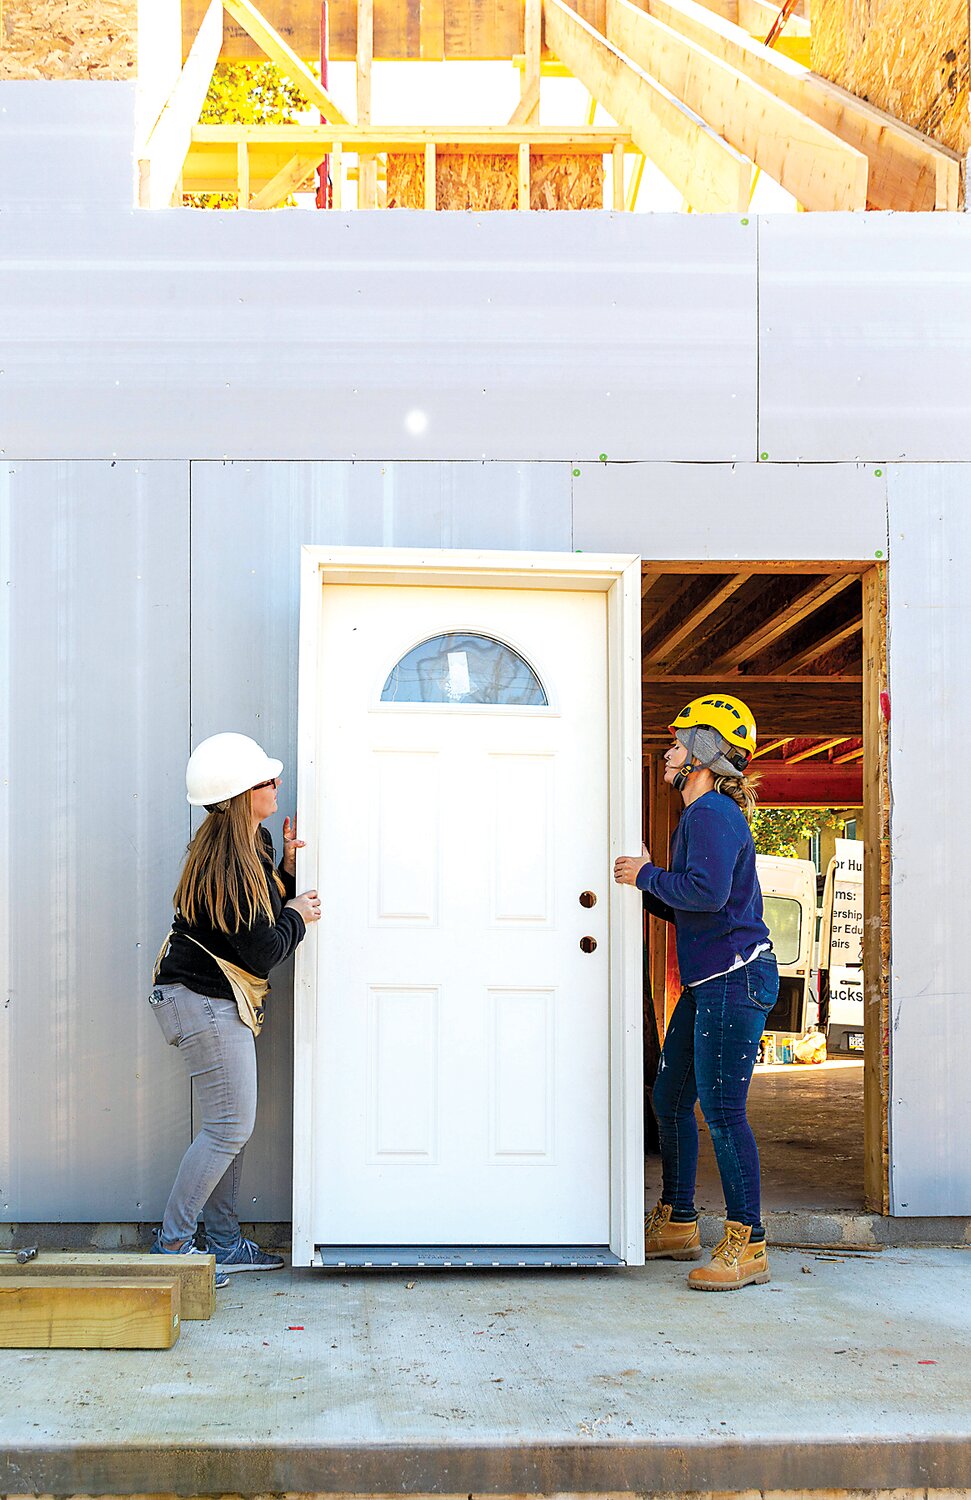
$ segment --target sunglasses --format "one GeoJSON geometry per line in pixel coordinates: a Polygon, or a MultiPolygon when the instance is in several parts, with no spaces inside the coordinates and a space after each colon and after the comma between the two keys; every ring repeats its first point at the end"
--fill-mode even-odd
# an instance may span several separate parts
{"type": "Polygon", "coordinates": [[[277,789],[281,778],[277,777],[266,780],[254,785],[250,790],[258,790],[272,787],[277,789]]]}

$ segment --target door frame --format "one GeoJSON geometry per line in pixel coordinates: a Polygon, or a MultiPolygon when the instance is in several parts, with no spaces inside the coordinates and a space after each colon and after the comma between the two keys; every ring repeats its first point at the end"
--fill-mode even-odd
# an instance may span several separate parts
{"type": "MultiPolygon", "coordinates": [[[[297,888],[316,883],[320,859],[327,856],[317,842],[318,791],[317,746],[325,724],[318,670],[323,590],[334,584],[488,588],[604,592],[607,597],[608,774],[610,862],[623,853],[638,853],[642,836],[641,781],[641,559],[636,555],[305,546],[301,547],[297,759],[297,803],[306,847],[298,853],[297,888]]],[[[608,898],[610,1249],[626,1265],[643,1265],[643,1083],[642,1058],[643,918],[641,901],[611,880],[608,898]]],[[[313,1226],[315,1195],[314,1063],[316,1036],[316,986],[318,929],[313,925],[296,953],[294,985],[294,1050],[292,1264],[314,1265],[317,1249],[313,1226]]]]}

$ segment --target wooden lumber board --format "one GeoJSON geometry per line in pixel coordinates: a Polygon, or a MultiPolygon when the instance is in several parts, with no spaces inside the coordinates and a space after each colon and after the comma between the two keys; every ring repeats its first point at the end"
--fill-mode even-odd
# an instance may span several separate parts
{"type": "Polygon", "coordinates": [[[864,1055],[864,1183],[866,1206],[871,1212],[889,1213],[889,1001],[891,918],[890,861],[890,793],[888,763],[888,726],[881,711],[880,696],[887,688],[887,598],[885,565],[879,565],[863,576],[864,637],[863,819],[864,849],[864,923],[863,956],[865,1050],[864,1055]]]}
{"type": "MultiPolygon", "coordinates": [[[[4,0],[0,5],[0,80],[134,80],[136,73],[137,34],[137,0],[87,0],[83,7],[74,0],[4,0]]],[[[200,22],[206,6],[200,5],[200,22]]]]}
{"type": "Polygon", "coordinates": [[[632,140],[698,211],[742,211],[747,207],[751,176],[750,163],[695,114],[559,0],[544,0],[545,33],[549,46],[617,122],[630,132],[632,140]]]}
{"type": "MultiPolygon", "coordinates": [[[[835,681],[830,684],[808,683],[804,686],[796,678],[780,683],[753,682],[744,676],[726,678],[722,686],[743,698],[752,709],[763,737],[795,736],[859,735],[864,727],[860,684],[835,681]]],[[[683,682],[671,682],[655,677],[643,683],[645,733],[664,733],[687,699],[697,694],[687,691],[683,682]]]]}
{"type": "Polygon", "coordinates": [[[0,1279],[35,1277],[100,1277],[114,1279],[178,1280],[180,1287],[180,1313],[184,1320],[208,1320],[215,1310],[215,1258],[210,1255],[172,1257],[140,1252],[59,1252],[40,1250],[34,1259],[20,1266],[13,1257],[0,1257],[0,1279]]]}
{"type": "Polygon", "coordinates": [[[149,208],[169,208],[176,192],[181,199],[180,181],[184,162],[191,144],[192,133],[207,95],[222,43],[223,11],[222,0],[211,0],[201,27],[174,87],[149,136],[138,163],[139,183],[139,206],[149,208]]]}
{"type": "Polygon", "coordinates": [[[814,0],[810,63],[815,71],[962,154],[971,150],[969,29],[971,25],[967,0],[847,0],[814,0]]]}
{"type": "Polygon", "coordinates": [[[787,58],[769,50],[695,0],[648,0],[650,14],[693,40],[869,157],[868,204],[877,209],[918,210],[959,207],[960,157],[905,124],[787,58]]]}
{"type": "Polygon", "coordinates": [[[284,75],[298,88],[330,123],[347,124],[346,119],[322,84],[285,40],[265,18],[251,0],[221,0],[226,13],[247,30],[268,58],[276,64],[284,75]]]}
{"type": "Polygon", "coordinates": [[[22,1275],[0,1279],[0,1348],[104,1348],[169,1349],[178,1339],[180,1328],[180,1282],[177,1276],[165,1279],[22,1275]]]}
{"type": "Polygon", "coordinates": [[[804,208],[829,211],[865,209],[867,200],[868,158],[784,100],[691,39],[626,0],[607,0],[607,34],[610,41],[699,115],[728,142],[793,195],[804,208]]]}

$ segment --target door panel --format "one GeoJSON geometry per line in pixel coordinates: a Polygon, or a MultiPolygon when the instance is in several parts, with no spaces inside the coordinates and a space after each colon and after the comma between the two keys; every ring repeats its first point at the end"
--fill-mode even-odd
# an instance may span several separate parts
{"type": "Polygon", "coordinates": [[[605,597],[602,593],[334,584],[324,590],[318,691],[319,837],[324,914],[318,947],[315,1083],[315,1239],[318,1244],[605,1244],[609,1238],[607,883],[609,879],[605,597]],[[542,683],[549,703],[507,671],[509,653],[482,651],[473,636],[494,637],[527,661],[542,683]],[[396,662],[410,654],[409,680],[437,701],[381,702],[396,662]],[[506,683],[512,702],[470,702],[489,673],[506,683]],[[416,653],[414,645],[444,635],[451,649],[416,653]],[[592,910],[578,903],[584,889],[602,898],[592,910]],[[584,936],[596,939],[595,952],[582,951],[584,936]]]}

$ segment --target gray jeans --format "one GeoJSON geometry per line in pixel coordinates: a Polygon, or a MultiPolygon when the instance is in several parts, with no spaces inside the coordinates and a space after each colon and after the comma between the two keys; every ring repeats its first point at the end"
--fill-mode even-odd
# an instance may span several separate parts
{"type": "Polygon", "coordinates": [[[194,1236],[200,1216],[204,1217],[208,1241],[219,1246],[233,1246],[240,1238],[240,1229],[236,1211],[243,1150],[254,1129],[257,1097],[257,1074],[254,1034],[240,1020],[235,1000],[205,997],[181,984],[156,986],[149,1001],[166,1041],[178,1048],[185,1061],[202,1119],[181,1163],[162,1218],[162,1238],[170,1243],[194,1236]]]}

